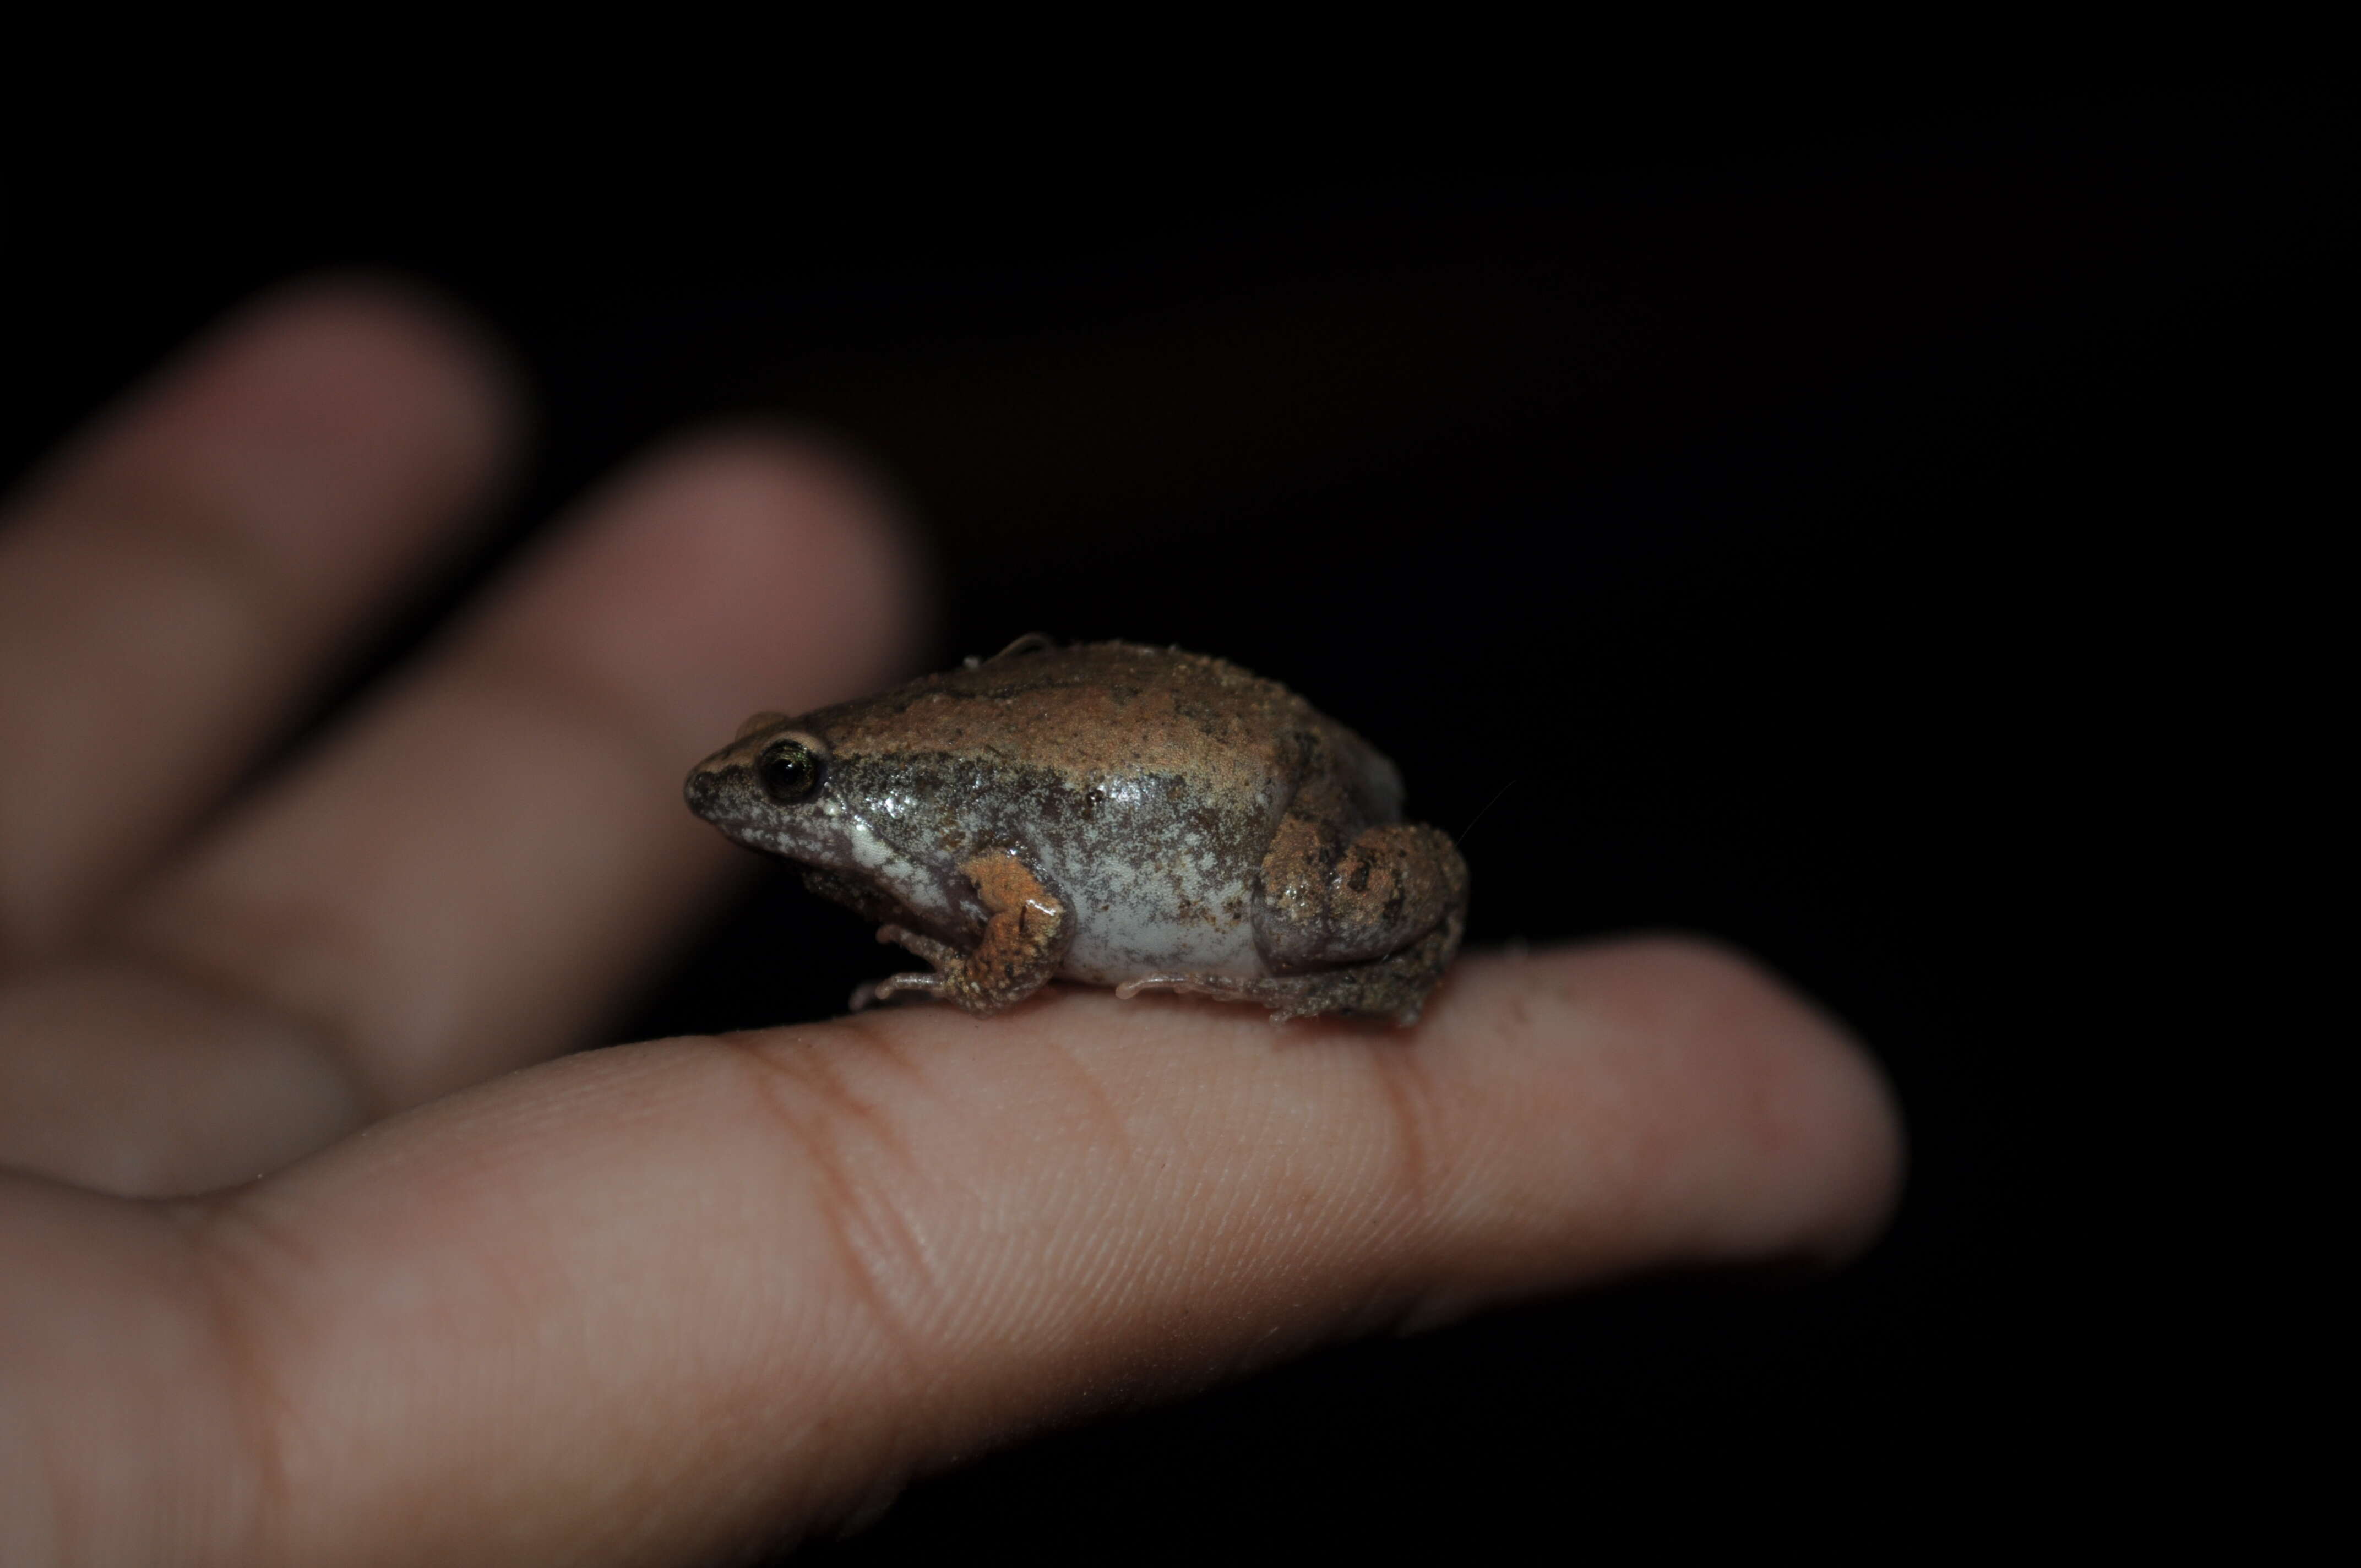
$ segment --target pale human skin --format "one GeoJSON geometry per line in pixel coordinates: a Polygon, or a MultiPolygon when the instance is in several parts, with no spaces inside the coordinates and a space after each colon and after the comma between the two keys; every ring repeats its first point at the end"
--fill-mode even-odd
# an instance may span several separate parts
{"type": "Polygon", "coordinates": [[[916,1472],[1104,1401],[1180,1392],[1343,1334],[1422,1324],[1654,1266],[1846,1257],[1877,1234],[1897,1188],[1901,1134],[1883,1080],[1839,1027],[1742,957],[1666,938],[1462,959],[1411,1031],[1267,1022],[1252,1010],[1063,989],[989,1021],[941,1008],[577,1054],[751,865],[678,803],[683,772],[751,711],[811,709],[906,674],[920,613],[904,539],[873,485],[808,445],[743,432],[687,439],[635,465],[560,525],[424,652],[281,763],[247,772],[422,567],[456,545],[513,459],[521,417],[494,355],[436,309],[388,286],[343,281],[289,291],[244,310],[94,423],[12,501],[0,555],[0,1562],[584,1563],[708,1562],[873,1510],[916,1472]]]}

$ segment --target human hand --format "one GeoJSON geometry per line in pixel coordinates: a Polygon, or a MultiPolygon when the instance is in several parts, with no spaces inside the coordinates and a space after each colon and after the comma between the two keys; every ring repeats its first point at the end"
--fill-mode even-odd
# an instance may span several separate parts
{"type": "Polygon", "coordinates": [[[685,443],[616,480],[438,641],[289,761],[245,776],[356,628],[452,539],[503,469],[520,422],[490,358],[456,327],[397,291],[340,284],[283,295],[236,319],[83,437],[18,501],[0,540],[0,1561],[585,1563],[700,1561],[873,1508],[917,1470],[1094,1407],[1191,1389],[1348,1332],[1436,1323],[1496,1302],[1657,1266],[1844,1255],[1873,1235],[1895,1192],[1900,1133],[1882,1080],[1839,1030],[1741,958],[1664,939],[1463,959],[1411,1032],[1265,1023],[1259,1011],[1063,990],[986,1022],[941,1007],[574,1055],[740,864],[677,801],[680,776],[751,710],[810,707],[881,685],[912,641],[912,578],[884,505],[858,477],[814,450],[745,435],[685,443]]]}

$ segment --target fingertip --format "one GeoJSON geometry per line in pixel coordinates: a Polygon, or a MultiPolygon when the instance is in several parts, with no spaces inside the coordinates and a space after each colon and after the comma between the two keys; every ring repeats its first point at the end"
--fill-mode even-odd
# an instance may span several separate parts
{"type": "Polygon", "coordinates": [[[1710,938],[1668,934],[1636,937],[1550,956],[1553,985],[1612,1015],[1616,1034],[1662,1042],[1683,1086],[1653,1102],[1705,1135],[1689,1140],[1701,1157],[1707,1201],[1694,1207],[1695,1230],[1685,1240],[1696,1261],[1761,1261],[1777,1258],[1834,1266],[1857,1255],[1881,1235],[1899,1200],[1905,1165],[1905,1125],[1892,1085],[1872,1052],[1844,1024],[1751,954],[1710,938]]]}
{"type": "Polygon", "coordinates": [[[1834,1266],[1861,1253],[1883,1233],[1898,1203],[1906,1168],[1906,1135],[1898,1096],[1877,1057],[1845,1023],[1752,955],[1718,941],[1687,937],[1657,939],[1667,960],[1695,967],[1701,985],[1726,986],[1733,1014],[1752,1021],[1747,1035],[1765,1064],[1760,1114],[1764,1155],[1785,1186],[1784,1204],[1797,1256],[1834,1266]]]}
{"type": "Polygon", "coordinates": [[[891,491],[846,454],[809,439],[750,425],[684,436],[642,458],[589,501],[584,525],[555,543],[541,584],[516,626],[546,641],[566,643],[618,688],[636,693],[643,709],[664,714],[686,751],[701,755],[757,708],[796,712],[875,688],[908,662],[917,645],[925,594],[919,549],[891,491]]]}
{"type": "Polygon", "coordinates": [[[906,496],[851,447],[823,433],[803,429],[750,424],[713,431],[702,438],[708,449],[740,463],[747,482],[763,490],[778,525],[772,545],[793,562],[803,582],[826,589],[803,605],[802,637],[766,642],[773,672],[791,676],[824,699],[862,694],[918,656],[934,596],[933,566],[906,496]]]}
{"type": "Polygon", "coordinates": [[[525,371],[501,334],[463,300],[422,279],[390,271],[357,269],[303,274],[263,291],[233,313],[223,324],[226,331],[253,334],[257,340],[314,344],[323,351],[348,356],[388,376],[405,378],[416,389],[441,394],[487,422],[516,434],[531,406],[525,371]]]}
{"type": "Polygon", "coordinates": [[[482,499],[508,478],[522,447],[530,409],[522,377],[495,334],[427,286],[390,275],[354,273],[309,276],[275,288],[238,307],[169,367],[133,409],[126,426],[145,431],[152,459],[214,491],[219,515],[250,530],[297,566],[365,572],[401,555],[421,519],[452,520],[480,513],[482,499]]]}

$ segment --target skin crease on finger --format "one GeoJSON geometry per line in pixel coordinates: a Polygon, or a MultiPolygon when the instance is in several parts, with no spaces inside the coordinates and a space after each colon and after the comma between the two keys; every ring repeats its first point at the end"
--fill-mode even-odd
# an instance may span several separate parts
{"type": "Polygon", "coordinates": [[[597,1051],[527,1070],[393,1120],[262,1183],[203,1201],[154,1208],[26,1184],[0,1190],[0,1340],[18,1354],[0,1419],[0,1455],[37,1447],[82,1463],[8,1471],[31,1495],[1,1498],[0,1558],[212,1562],[662,1563],[748,1550],[863,1507],[917,1472],[1043,1423],[1201,1386],[1348,1332],[1436,1322],[1487,1304],[1654,1267],[1849,1255],[1881,1227],[1900,1181],[1900,1123],[1876,1069],[1833,1025],[1748,962],[1701,944],[1660,939],[1462,962],[1415,1031],[1268,1023],[1217,1005],[1060,990],[993,1021],[916,1007],[836,1024],[597,1051]],[[99,1304],[138,1290],[137,1322],[99,1304]]]}

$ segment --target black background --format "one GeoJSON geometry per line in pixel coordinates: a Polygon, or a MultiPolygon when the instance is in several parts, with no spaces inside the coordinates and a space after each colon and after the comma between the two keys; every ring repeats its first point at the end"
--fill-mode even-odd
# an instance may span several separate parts
{"type": "MultiPolygon", "coordinates": [[[[2006,1523],[2049,1501],[2097,1519],[2218,1436],[2191,1413],[2236,1380],[2200,1342],[2156,1349],[2240,1229],[2223,1187],[2170,1155],[2154,1086],[2191,1089],[2229,1046],[2209,1010],[2280,915],[2222,891],[2288,848],[2308,768],[2285,757],[2278,703],[2320,652],[2318,532],[2334,527],[2330,302],[2345,273],[2348,181],[2327,151],[2350,129],[2301,94],[2215,83],[2202,92],[1953,93],[1666,113],[1634,128],[1410,154],[1339,137],[1290,158],[1163,153],[1148,163],[804,176],[765,189],[626,159],[541,180],[511,164],[470,182],[386,162],[318,182],[280,166],[170,152],[97,196],[27,182],[9,224],[11,473],[185,334],[256,288],[322,265],[392,268],[444,289],[512,342],[544,413],[534,467],[495,543],[353,671],[357,684],[402,652],[543,518],[644,443],[708,417],[780,417],[838,433],[898,479],[936,552],[943,662],[1029,631],[1181,643],[1287,680],[1401,762],[1416,815],[1466,835],[1477,945],[1673,927],[1711,932],[1760,953],[1848,1021],[1887,1064],[1911,1120],[1912,1184],[1892,1235],[1849,1273],[1818,1282],[1659,1281],[1510,1311],[1420,1339],[1349,1345],[1189,1404],[1057,1433],[917,1486],[879,1524],[813,1554],[866,1563],[1009,1547],[1045,1560],[1199,1556],[1246,1542],[1335,1551],[1641,1529],[1669,1537],[1781,1521],[1819,1535],[1901,1502],[1912,1540],[2006,1523]]],[[[628,1036],[818,1017],[887,960],[861,925],[778,879],[708,938],[628,1036]]]]}

